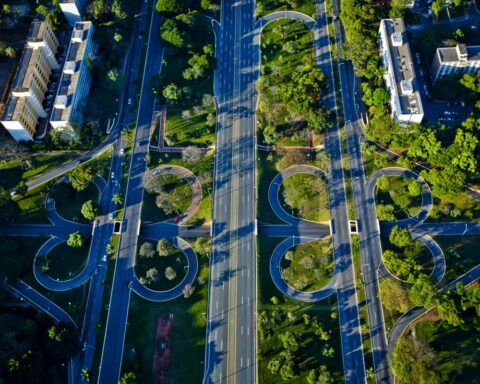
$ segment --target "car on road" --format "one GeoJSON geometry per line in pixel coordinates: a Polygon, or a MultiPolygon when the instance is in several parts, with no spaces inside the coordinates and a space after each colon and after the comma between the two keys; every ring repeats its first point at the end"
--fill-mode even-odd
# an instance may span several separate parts
{"type": "Polygon", "coordinates": [[[110,213],[109,216],[109,220],[113,220],[113,213],[110,213]]]}
{"type": "Polygon", "coordinates": [[[113,171],[111,174],[111,179],[114,179],[115,175],[115,174],[113,171]]]}
{"type": "Polygon", "coordinates": [[[132,100],[130,97],[127,102],[128,105],[131,105],[132,104],[132,100]]]}
{"type": "Polygon", "coordinates": [[[176,216],[173,220],[174,223],[178,223],[180,220],[180,216],[176,216]]]}
{"type": "Polygon", "coordinates": [[[124,148],[121,148],[120,150],[120,154],[123,155],[124,153],[124,148]]]}

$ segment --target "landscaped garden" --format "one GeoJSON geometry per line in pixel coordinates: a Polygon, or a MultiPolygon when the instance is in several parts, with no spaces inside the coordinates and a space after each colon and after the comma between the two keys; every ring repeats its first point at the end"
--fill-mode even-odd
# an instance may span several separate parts
{"type": "Polygon", "coordinates": [[[212,144],[214,140],[214,130],[216,122],[215,113],[215,105],[213,95],[213,72],[216,66],[216,60],[214,56],[214,37],[210,20],[198,11],[191,11],[176,9],[172,12],[164,11],[168,8],[157,5],[157,10],[161,11],[167,18],[160,28],[160,37],[165,45],[161,74],[152,84],[155,92],[166,106],[166,123],[164,139],[167,146],[178,146],[185,147],[191,145],[206,147],[212,144]]]}
{"type": "Polygon", "coordinates": [[[287,10],[292,10],[304,13],[309,16],[315,18],[315,0],[258,0],[256,3],[256,8],[255,13],[258,18],[272,12],[276,11],[287,10]]]}
{"type": "Polygon", "coordinates": [[[309,378],[315,380],[319,377],[325,378],[326,382],[339,383],[344,382],[336,301],[334,296],[314,304],[300,303],[284,297],[275,287],[269,274],[269,262],[272,251],[281,239],[258,237],[259,273],[258,315],[259,361],[259,382],[265,384],[276,384],[280,382],[299,383],[306,383],[309,378]]]}
{"type": "Polygon", "coordinates": [[[133,294],[131,299],[123,362],[123,372],[135,372],[139,382],[151,383],[161,375],[174,382],[189,384],[197,384],[202,381],[204,371],[206,314],[208,291],[208,255],[204,252],[208,247],[208,241],[198,240],[191,244],[199,257],[199,271],[193,293],[188,298],[182,297],[164,303],[154,303],[144,300],[133,294]],[[168,347],[169,357],[159,364],[159,334],[168,337],[170,341],[168,347]],[[188,369],[185,369],[185,365],[177,362],[188,362],[188,369]],[[200,244],[197,248],[196,242],[200,244]]]}
{"type": "Polygon", "coordinates": [[[179,284],[183,279],[186,273],[187,261],[184,254],[177,248],[172,245],[170,241],[162,239],[157,242],[140,238],[138,242],[139,246],[136,259],[135,272],[141,284],[153,290],[162,291],[168,290],[179,284]]]}
{"type": "MultiPolygon", "coordinates": [[[[188,169],[196,175],[202,186],[202,199],[197,211],[186,223],[196,225],[210,222],[212,215],[211,211],[212,207],[211,195],[212,193],[213,167],[213,151],[206,154],[197,153],[193,156],[187,155],[194,150],[190,148],[182,154],[150,152],[150,157],[149,168],[152,169],[160,165],[176,165],[184,167],[188,169]]],[[[155,200],[146,193],[144,194],[144,211],[147,203],[152,208],[152,212],[155,210],[160,212],[158,218],[165,220],[167,217],[161,214],[160,210],[154,206],[155,200]]],[[[191,191],[188,185],[189,193],[185,189],[185,194],[189,194],[190,198],[181,203],[187,207],[191,201],[191,191]]]]}
{"type": "Polygon", "coordinates": [[[390,221],[400,220],[414,216],[419,212],[422,201],[421,195],[422,191],[421,186],[417,181],[401,177],[396,177],[382,176],[377,181],[376,207],[379,220],[390,221]]]}
{"type": "Polygon", "coordinates": [[[97,205],[99,194],[98,189],[95,184],[89,183],[85,189],[80,191],[75,190],[70,183],[61,182],[54,185],[49,195],[49,197],[54,199],[55,203],[55,208],[57,212],[62,218],[85,223],[92,221],[86,219],[82,213],[82,207],[85,202],[91,201],[97,205]]]}
{"type": "Polygon", "coordinates": [[[323,106],[321,102],[321,94],[326,91],[327,86],[325,75],[313,64],[313,45],[311,32],[304,24],[298,21],[286,20],[279,20],[266,25],[261,36],[262,56],[261,76],[257,84],[259,99],[257,115],[257,124],[262,142],[269,145],[284,146],[302,146],[307,147],[311,144],[318,145],[323,142],[323,132],[329,123],[329,113],[323,106]]]}
{"type": "Polygon", "coordinates": [[[388,238],[382,238],[382,247],[383,251],[382,258],[386,268],[398,279],[412,283],[416,281],[421,274],[429,275],[432,271],[433,265],[432,255],[428,249],[420,241],[412,239],[407,229],[401,229],[398,227],[394,227],[388,238]]]}
{"type": "Polygon", "coordinates": [[[287,251],[282,260],[282,278],[292,287],[298,290],[305,291],[314,291],[323,287],[330,281],[333,271],[333,245],[331,236],[323,239],[297,245],[291,250],[287,251]]]}
{"type": "Polygon", "coordinates": [[[142,219],[146,221],[156,222],[165,220],[173,217],[185,211],[191,203],[192,197],[192,193],[191,188],[187,180],[177,175],[171,174],[164,174],[152,178],[145,186],[144,202],[142,208],[142,219]]]}
{"type": "Polygon", "coordinates": [[[320,222],[328,221],[330,217],[329,210],[328,190],[324,179],[319,177],[308,174],[295,174],[285,179],[282,185],[282,190],[280,194],[286,204],[287,211],[291,210],[298,217],[308,220],[320,222]]]}

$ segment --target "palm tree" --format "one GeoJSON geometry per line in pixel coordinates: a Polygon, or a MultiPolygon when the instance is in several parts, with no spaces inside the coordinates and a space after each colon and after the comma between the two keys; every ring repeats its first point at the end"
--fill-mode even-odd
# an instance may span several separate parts
{"type": "Polygon", "coordinates": [[[88,369],[87,368],[83,368],[81,371],[81,380],[83,380],[87,382],[88,383],[90,383],[90,373],[88,369]]]}
{"type": "Polygon", "coordinates": [[[116,204],[118,205],[122,204],[122,198],[120,193],[115,193],[112,197],[112,201],[116,204]]]}

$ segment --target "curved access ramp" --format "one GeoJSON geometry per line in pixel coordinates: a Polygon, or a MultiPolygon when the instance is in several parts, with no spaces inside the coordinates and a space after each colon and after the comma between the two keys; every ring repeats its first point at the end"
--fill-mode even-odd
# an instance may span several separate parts
{"type": "Polygon", "coordinates": [[[287,284],[281,275],[281,261],[285,253],[291,248],[296,245],[310,242],[318,240],[314,238],[300,237],[293,237],[283,240],[274,250],[270,262],[270,275],[275,285],[279,291],[291,299],[302,302],[316,302],[324,299],[335,293],[336,273],[336,268],[334,268],[333,275],[328,284],[324,287],[316,291],[309,292],[296,290],[296,289],[287,284]]]}
{"type": "Polygon", "coordinates": [[[429,185],[419,174],[407,169],[399,167],[391,167],[387,168],[384,168],[376,172],[368,179],[367,186],[367,193],[368,199],[375,199],[375,193],[376,183],[379,178],[383,176],[394,177],[402,177],[414,180],[421,184],[422,190],[421,194],[422,202],[419,212],[415,215],[406,219],[389,222],[382,222],[381,224],[382,234],[388,235],[391,230],[394,226],[398,226],[401,228],[411,228],[425,221],[429,215],[433,205],[433,199],[429,185]]]}
{"type": "Polygon", "coordinates": [[[87,231],[87,228],[91,228],[91,224],[85,224],[69,220],[66,219],[59,215],[56,209],[55,204],[55,200],[47,196],[45,202],[45,206],[47,217],[52,224],[56,226],[67,228],[71,230],[71,232],[80,231],[82,232],[81,228],[87,231]]]}
{"type": "Polygon", "coordinates": [[[275,214],[283,221],[290,224],[297,224],[301,222],[309,222],[319,224],[319,223],[299,218],[288,213],[283,207],[279,199],[280,188],[283,182],[290,177],[297,174],[306,174],[324,178],[326,181],[326,173],[319,168],[308,165],[296,165],[288,168],[277,174],[271,181],[268,192],[268,196],[270,205],[275,214]]]}
{"type": "MultiPolygon", "coordinates": [[[[395,346],[398,340],[409,326],[417,319],[429,311],[430,310],[423,307],[413,307],[398,319],[392,328],[388,337],[388,359],[391,360],[395,346]]],[[[463,283],[465,287],[466,287],[476,282],[480,279],[480,264],[451,282],[445,287],[443,289],[455,290],[457,282],[463,283]]]]}
{"type": "MultiPolygon", "coordinates": [[[[155,177],[168,174],[173,174],[185,179],[190,186],[192,193],[192,200],[189,206],[184,213],[180,215],[179,223],[187,221],[196,213],[200,205],[202,198],[202,187],[200,182],[196,176],[189,170],[183,167],[175,165],[170,165],[166,166],[160,166],[145,173],[144,184],[146,185],[155,177]]],[[[172,218],[164,222],[172,222],[176,219],[172,218]]]]}
{"type": "Polygon", "coordinates": [[[198,260],[196,254],[188,243],[184,240],[178,237],[169,239],[174,246],[183,252],[187,259],[188,268],[185,276],[181,282],[176,286],[169,290],[163,291],[159,291],[153,290],[141,284],[136,275],[134,277],[132,281],[132,290],[138,295],[144,299],[154,302],[160,302],[172,300],[182,295],[184,287],[187,285],[193,285],[198,271],[198,260]]]}
{"type": "Polygon", "coordinates": [[[255,30],[262,30],[267,25],[272,22],[280,20],[292,20],[301,22],[307,26],[312,32],[318,27],[315,19],[303,13],[295,11],[288,10],[286,11],[279,11],[273,12],[258,19],[255,25],[255,30]]]}
{"type": "MultiPolygon", "coordinates": [[[[423,234],[420,236],[412,238],[421,242],[430,252],[432,256],[434,265],[432,271],[429,276],[434,280],[437,284],[440,283],[444,276],[446,271],[446,262],[444,253],[442,249],[439,245],[433,238],[426,234],[423,234]]],[[[386,278],[390,277],[398,281],[403,287],[408,288],[412,284],[405,280],[400,279],[392,272],[386,267],[382,259],[380,268],[379,270],[381,274],[382,278],[386,278]]]]}
{"type": "Polygon", "coordinates": [[[34,259],[34,267],[33,265],[34,276],[38,283],[45,288],[54,291],[67,291],[78,287],[86,283],[94,272],[97,267],[97,261],[93,255],[95,252],[92,248],[92,241],[91,244],[87,260],[85,266],[81,272],[71,279],[65,280],[57,280],[52,278],[38,270],[36,266],[36,262],[39,256],[47,255],[53,248],[62,243],[67,241],[67,238],[52,237],[43,244],[37,252],[34,259]]]}

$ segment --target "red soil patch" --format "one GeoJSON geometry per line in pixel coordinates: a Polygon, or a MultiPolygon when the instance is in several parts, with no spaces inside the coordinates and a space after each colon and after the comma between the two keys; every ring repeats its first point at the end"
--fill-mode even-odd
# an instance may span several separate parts
{"type": "Polygon", "coordinates": [[[170,348],[170,335],[172,324],[172,320],[169,315],[163,315],[158,318],[157,322],[155,340],[153,360],[153,376],[155,384],[169,384],[173,382],[168,377],[168,371],[170,364],[170,357],[171,353],[170,348]]]}

